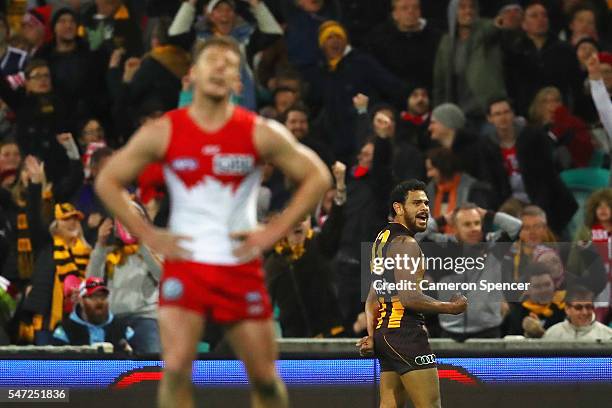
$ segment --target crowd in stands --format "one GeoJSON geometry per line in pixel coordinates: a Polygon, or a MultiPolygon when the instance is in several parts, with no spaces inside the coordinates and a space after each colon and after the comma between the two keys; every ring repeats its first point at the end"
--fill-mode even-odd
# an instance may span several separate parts
{"type": "MultiPolygon", "coordinates": [[[[162,261],[109,214],[94,193],[93,181],[115,150],[122,147],[138,127],[173,109],[190,105],[193,96],[189,74],[192,45],[216,35],[232,36],[240,45],[242,89],[231,96],[233,102],[284,124],[299,141],[313,150],[329,167],[336,182],[313,214],[301,222],[265,256],[266,284],[275,306],[280,335],[287,337],[359,336],[364,329],[362,282],[362,243],[372,242],[389,217],[388,197],[396,182],[413,178],[426,181],[430,208],[430,225],[417,239],[429,245],[483,245],[487,254],[486,279],[531,284],[517,299],[505,299],[503,293],[465,293],[470,304],[464,315],[427,316],[428,334],[463,341],[469,338],[499,338],[510,335],[557,340],[612,339],[612,153],[612,1],[600,0],[363,0],[0,0],[0,344],[90,344],[106,340],[125,352],[156,353],[160,350],[156,312],[162,261]]],[[[135,211],[160,227],[167,223],[169,203],[159,164],[147,168],[130,191],[135,211]]],[[[293,187],[274,167],[264,163],[264,174],[258,202],[258,218],[262,223],[285,207],[293,187]]],[[[428,279],[443,282],[483,280],[482,271],[469,270],[461,275],[426,270],[428,279]]]]}

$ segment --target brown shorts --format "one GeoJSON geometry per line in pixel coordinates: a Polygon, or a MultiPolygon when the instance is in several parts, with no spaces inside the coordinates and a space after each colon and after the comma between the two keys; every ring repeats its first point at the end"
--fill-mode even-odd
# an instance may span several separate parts
{"type": "Polygon", "coordinates": [[[393,371],[401,375],[414,370],[427,369],[436,367],[436,357],[432,352],[429,344],[427,334],[421,325],[408,328],[384,329],[376,330],[374,336],[374,345],[375,353],[380,363],[381,372],[389,371],[393,371]]]}

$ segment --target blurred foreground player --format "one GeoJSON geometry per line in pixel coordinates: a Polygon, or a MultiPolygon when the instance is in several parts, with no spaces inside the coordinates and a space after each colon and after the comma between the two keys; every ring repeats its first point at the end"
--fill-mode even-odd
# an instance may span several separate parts
{"type": "Polygon", "coordinates": [[[192,362],[207,319],[224,325],[229,342],[244,364],[253,386],[252,403],[254,407],[287,407],[287,391],[275,370],[276,348],[269,297],[265,289],[260,256],[291,230],[317,203],[332,182],[324,165],[311,151],[297,144],[289,132],[279,124],[267,121],[229,102],[230,94],[239,91],[240,52],[234,41],[224,37],[214,37],[197,48],[190,76],[194,86],[194,101],[190,107],[169,112],[159,120],[144,125],[123,149],[117,152],[98,177],[95,187],[101,199],[123,224],[155,252],[165,257],[160,294],[159,324],[165,368],[158,396],[159,407],[194,407],[191,377],[192,362]],[[135,213],[122,191],[148,163],[163,162],[165,179],[171,199],[170,231],[154,228],[135,213]],[[261,177],[261,165],[268,161],[296,183],[296,193],[284,212],[260,229],[255,229],[257,192],[261,177]]]}
{"type": "Polygon", "coordinates": [[[415,408],[437,408],[441,407],[438,375],[435,358],[429,346],[422,313],[438,313],[459,314],[466,310],[467,300],[463,295],[456,295],[448,302],[441,302],[422,293],[418,284],[423,279],[424,268],[420,261],[423,255],[413,235],[426,230],[429,214],[429,201],[425,192],[426,184],[414,179],[398,184],[391,193],[391,212],[394,220],[378,234],[372,248],[371,283],[365,309],[368,334],[357,343],[363,356],[374,354],[379,360],[381,369],[380,388],[380,408],[403,407],[409,396],[415,408]],[[382,268],[376,260],[396,259],[398,255],[409,260],[406,264],[402,262],[391,268],[382,268]],[[391,290],[381,286],[381,282],[393,283],[410,282],[413,286],[403,290],[391,290]],[[410,260],[415,260],[416,270],[410,260]]]}

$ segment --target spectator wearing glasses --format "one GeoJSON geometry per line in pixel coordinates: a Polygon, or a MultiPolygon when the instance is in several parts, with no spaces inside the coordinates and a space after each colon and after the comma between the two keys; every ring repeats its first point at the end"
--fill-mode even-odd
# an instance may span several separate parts
{"type": "Polygon", "coordinates": [[[78,304],[70,315],[65,316],[62,321],[53,332],[54,345],[91,345],[102,342],[109,342],[113,344],[116,350],[131,351],[128,341],[133,337],[133,330],[117,321],[109,310],[109,291],[101,278],[91,277],[81,283],[78,290],[78,304]]]}
{"type": "MultiPolygon", "coordinates": [[[[64,175],[65,169],[69,167],[69,159],[75,156],[68,156],[57,135],[63,132],[71,131],[72,124],[64,102],[54,91],[51,79],[51,72],[47,62],[40,59],[34,59],[28,63],[25,69],[25,89],[14,90],[6,80],[0,80],[0,96],[16,115],[16,139],[23,155],[33,154],[45,162],[48,176],[51,181],[56,181],[64,175]]],[[[75,153],[78,161],[78,148],[75,153]]]]}
{"type": "Polygon", "coordinates": [[[580,286],[575,286],[568,291],[566,298],[566,303],[565,312],[567,317],[564,321],[556,324],[547,329],[543,337],[544,340],[572,341],[579,340],[607,340],[612,339],[612,328],[606,326],[595,319],[593,299],[594,295],[591,291],[584,287],[580,286]]]}

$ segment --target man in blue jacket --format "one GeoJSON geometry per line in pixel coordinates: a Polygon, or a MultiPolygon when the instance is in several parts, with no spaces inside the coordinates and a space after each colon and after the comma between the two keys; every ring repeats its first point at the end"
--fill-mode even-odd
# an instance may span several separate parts
{"type": "Polygon", "coordinates": [[[106,342],[112,343],[116,350],[131,351],[128,341],[134,334],[132,329],[115,321],[113,315],[109,310],[109,304],[108,299],[109,291],[105,285],[103,279],[96,277],[91,277],[80,283],[78,295],[79,301],[70,315],[66,315],[61,324],[57,326],[53,334],[55,345],[91,345],[95,343],[106,342]]]}

